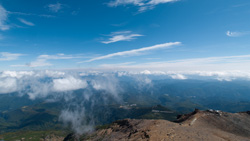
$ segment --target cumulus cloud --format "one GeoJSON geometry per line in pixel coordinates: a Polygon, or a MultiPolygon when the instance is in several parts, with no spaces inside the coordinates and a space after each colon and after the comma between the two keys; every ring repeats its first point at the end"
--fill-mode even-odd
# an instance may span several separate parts
{"type": "Polygon", "coordinates": [[[1,87],[0,85],[1,90],[0,93],[11,93],[13,92],[24,93],[29,95],[31,99],[33,99],[41,97],[45,97],[52,93],[57,92],[71,91],[83,88],[85,88],[87,84],[86,84],[85,80],[81,80],[76,78],[75,77],[68,74],[66,76],[65,72],[53,71],[4,71],[0,73],[0,77],[1,87]]]}
{"type": "MultiPolygon", "coordinates": [[[[141,49],[134,49],[132,50],[119,52],[106,55],[90,59],[91,60],[83,61],[86,62],[90,62],[98,60],[106,59],[118,56],[131,56],[138,55],[140,53],[152,50],[161,49],[171,48],[173,46],[182,44],[179,42],[172,42],[168,43],[158,44],[153,46],[140,48],[141,49]]],[[[78,63],[82,63],[84,62],[80,62],[78,63]]]]}
{"type": "Polygon", "coordinates": [[[16,91],[17,89],[17,83],[15,78],[3,78],[5,79],[1,79],[0,82],[0,94],[11,93],[16,91]]]}
{"type": "Polygon", "coordinates": [[[53,91],[51,82],[49,81],[45,81],[44,78],[33,77],[29,77],[27,78],[19,79],[19,83],[18,84],[20,85],[18,91],[21,94],[26,94],[30,97],[29,98],[33,100],[39,98],[45,98],[49,95],[52,95],[54,91],[53,91]],[[29,89],[26,88],[28,87],[29,89]]]}
{"type": "Polygon", "coordinates": [[[2,5],[0,5],[0,30],[5,31],[3,30],[8,30],[10,28],[6,23],[6,22],[8,18],[8,13],[2,5]]]}
{"type": "Polygon", "coordinates": [[[24,24],[30,26],[35,26],[35,24],[24,19],[20,18],[18,18],[19,21],[24,24]]]}
{"type": "Polygon", "coordinates": [[[60,79],[54,79],[53,82],[53,89],[58,92],[69,91],[77,90],[79,89],[83,89],[87,87],[87,82],[83,80],[75,78],[71,76],[69,77],[68,77],[60,79]]]}
{"type": "Polygon", "coordinates": [[[112,7],[116,7],[122,5],[133,5],[139,7],[139,12],[143,12],[150,9],[153,9],[156,5],[161,4],[173,2],[179,1],[177,0],[112,0],[114,1],[110,1],[108,4],[108,6],[112,7]]]}
{"type": "Polygon", "coordinates": [[[102,41],[102,43],[107,44],[113,43],[121,41],[130,41],[136,39],[136,37],[139,37],[144,35],[138,34],[132,34],[131,31],[125,31],[121,32],[114,32],[110,35],[108,35],[112,37],[110,38],[106,41],[102,41]]]}
{"type": "Polygon", "coordinates": [[[121,91],[121,89],[118,84],[119,84],[119,82],[117,78],[113,75],[104,75],[106,74],[102,75],[101,74],[101,78],[100,76],[90,80],[91,82],[92,87],[96,90],[99,91],[104,91],[106,92],[110,95],[115,96],[113,97],[118,98],[118,93],[120,89],[121,91]]]}
{"type": "Polygon", "coordinates": [[[8,77],[13,78],[17,78],[17,79],[21,78],[25,76],[30,76],[34,75],[34,72],[32,71],[4,71],[2,72],[1,73],[0,78],[8,77]]]}
{"type": "Polygon", "coordinates": [[[31,99],[33,99],[41,97],[45,97],[52,94],[56,93],[60,93],[72,91],[81,89],[85,89],[91,87],[98,91],[103,91],[113,96],[117,95],[119,91],[118,80],[111,73],[110,75],[101,73],[102,74],[96,74],[95,78],[87,76],[94,74],[86,72],[87,75],[81,76],[82,72],[74,72],[54,71],[50,71],[47,70],[43,71],[4,71],[0,72],[0,94],[7,93],[17,92],[24,93],[29,95],[31,99]],[[87,81],[90,82],[89,86],[87,81]]]}
{"type": "Polygon", "coordinates": [[[25,55],[23,54],[14,53],[4,52],[0,52],[0,61],[6,61],[17,60],[19,57],[25,55]]]}
{"type": "Polygon", "coordinates": [[[51,12],[55,12],[56,13],[60,11],[63,7],[63,4],[59,3],[55,3],[57,4],[51,4],[47,5],[47,6],[51,12]]]}

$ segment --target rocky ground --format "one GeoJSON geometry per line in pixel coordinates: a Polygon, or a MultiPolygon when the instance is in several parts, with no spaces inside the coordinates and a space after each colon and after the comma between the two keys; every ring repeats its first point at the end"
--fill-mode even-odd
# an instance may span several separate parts
{"type": "MultiPolygon", "coordinates": [[[[245,141],[250,140],[250,112],[234,113],[227,113],[219,111],[210,110],[204,111],[195,110],[195,111],[189,114],[184,115],[180,116],[176,122],[172,122],[164,120],[136,120],[130,119],[120,120],[113,123],[105,129],[101,129],[89,135],[80,138],[80,140],[118,140],[122,141],[125,140],[139,140],[160,141],[164,141],[173,140],[178,141],[189,140],[198,141],[202,140],[217,141],[234,141],[238,140],[245,141]]],[[[70,136],[64,140],[73,140],[70,136]]]]}

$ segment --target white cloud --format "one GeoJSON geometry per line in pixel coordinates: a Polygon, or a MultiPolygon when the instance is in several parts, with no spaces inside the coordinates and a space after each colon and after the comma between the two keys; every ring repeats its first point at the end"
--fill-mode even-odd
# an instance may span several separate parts
{"type": "Polygon", "coordinates": [[[42,55],[38,56],[36,60],[31,62],[24,65],[10,65],[13,67],[38,67],[53,66],[53,63],[52,65],[49,61],[48,63],[48,60],[64,60],[77,58],[81,58],[81,56],[75,55],[76,56],[61,54],[58,54],[54,55],[42,55]]]}
{"type": "Polygon", "coordinates": [[[70,91],[75,90],[82,89],[87,87],[87,82],[83,80],[75,78],[71,76],[69,77],[68,77],[60,79],[54,79],[53,82],[53,87],[54,91],[61,92],[66,91],[70,91]]]}
{"type": "Polygon", "coordinates": [[[182,74],[174,74],[169,76],[173,79],[177,79],[184,80],[188,78],[182,74]]]}
{"type": "MultiPolygon", "coordinates": [[[[118,74],[118,76],[130,76],[143,75],[147,75],[162,76],[168,76],[173,79],[178,79],[183,80],[188,79],[185,75],[185,73],[183,72],[174,72],[166,71],[168,72],[160,71],[153,71],[146,70],[142,71],[138,71],[140,72],[134,71],[136,72],[129,71],[117,72],[118,74]]],[[[148,82],[150,81],[145,81],[148,80],[148,79],[149,78],[145,79],[144,83],[148,82]]],[[[151,81],[149,82],[151,83],[151,81]]]]}
{"type": "Polygon", "coordinates": [[[136,62],[124,62],[126,63],[122,63],[110,64],[101,64],[100,67],[105,67],[103,68],[107,67],[118,66],[122,66],[130,64],[134,64],[136,62]]]}
{"type": "Polygon", "coordinates": [[[52,15],[42,14],[28,13],[19,12],[7,11],[8,14],[16,15],[29,16],[35,16],[49,18],[54,18],[56,17],[52,15]]]}
{"type": "Polygon", "coordinates": [[[1,5],[0,6],[0,30],[4,30],[2,31],[7,30],[10,28],[6,23],[8,16],[8,14],[4,7],[1,5]]]}
{"type": "Polygon", "coordinates": [[[79,58],[79,56],[66,55],[61,53],[60,54],[52,55],[41,55],[36,58],[40,59],[51,60],[55,60],[68,59],[79,58]]]}
{"type": "Polygon", "coordinates": [[[6,71],[0,72],[0,94],[6,94],[10,93],[15,92],[23,94],[27,94],[31,99],[42,98],[46,97],[50,95],[55,95],[80,89],[86,89],[90,87],[98,91],[104,91],[103,94],[107,94],[111,96],[118,97],[119,92],[123,90],[119,87],[119,77],[126,76],[134,78],[134,80],[138,81],[138,85],[142,86],[147,85],[152,85],[152,79],[155,77],[151,77],[152,75],[161,76],[166,76],[162,78],[178,79],[182,80],[189,79],[215,79],[221,81],[230,81],[238,79],[250,80],[250,71],[236,70],[227,70],[213,71],[209,70],[201,71],[192,71],[188,70],[174,71],[148,71],[150,70],[140,71],[104,72],[96,74],[96,72],[94,77],[92,71],[88,72],[83,72],[87,75],[81,76],[82,72],[78,72],[70,71],[72,72],[62,71],[6,71]],[[90,82],[88,85],[87,81],[90,82]]]}
{"type": "Polygon", "coordinates": [[[250,34],[250,32],[246,31],[247,32],[239,32],[235,31],[237,32],[227,31],[226,34],[227,36],[232,37],[238,37],[243,36],[249,34],[250,34]]]}
{"type": "Polygon", "coordinates": [[[90,132],[94,130],[94,126],[91,122],[89,123],[88,124],[87,115],[89,116],[90,113],[86,113],[84,107],[77,107],[76,110],[71,111],[68,109],[62,111],[60,116],[59,119],[65,123],[70,125],[71,127],[77,135],[82,135],[83,133],[90,132]]]}
{"type": "Polygon", "coordinates": [[[20,18],[18,18],[19,21],[26,25],[31,26],[35,26],[35,24],[24,19],[20,18]]]}
{"type": "Polygon", "coordinates": [[[16,92],[23,94],[27,94],[30,98],[30,99],[34,99],[43,97],[47,97],[49,95],[54,95],[56,91],[56,93],[58,93],[72,91],[79,89],[83,89],[87,87],[88,85],[85,79],[82,78],[78,75],[72,72],[70,73],[63,72],[57,71],[51,71],[45,70],[47,71],[6,71],[0,72],[0,94],[5,94],[9,93],[16,92]]]}
{"type": "Polygon", "coordinates": [[[116,7],[122,5],[131,5],[138,6],[139,8],[139,12],[143,12],[150,9],[153,9],[156,5],[161,4],[173,2],[179,1],[177,0],[112,0],[114,1],[110,1],[108,4],[108,6],[112,7],[116,7]]]}
{"type": "Polygon", "coordinates": [[[151,0],[147,3],[150,4],[156,5],[159,4],[172,2],[178,1],[176,0],[151,0]]]}
{"type": "Polygon", "coordinates": [[[16,60],[21,56],[23,56],[23,54],[17,54],[6,52],[0,52],[0,61],[7,61],[16,60]]]}
{"type": "Polygon", "coordinates": [[[10,77],[11,78],[15,78],[19,79],[25,76],[30,76],[34,75],[34,72],[30,71],[3,71],[0,76],[0,78],[10,77]]]}
{"type": "Polygon", "coordinates": [[[119,89],[120,89],[118,83],[119,85],[118,79],[112,75],[108,75],[108,73],[100,74],[98,76],[93,79],[91,79],[91,84],[94,89],[100,91],[100,90],[103,91],[107,92],[107,93],[112,95],[113,96],[117,98],[119,89]]]}
{"type": "MultiPolygon", "coordinates": [[[[98,60],[106,59],[111,58],[117,56],[130,56],[137,55],[142,52],[153,50],[167,48],[171,48],[173,46],[182,44],[179,42],[169,42],[171,43],[158,44],[153,46],[141,48],[139,49],[134,49],[132,50],[119,52],[106,55],[90,59],[91,60],[83,61],[86,62],[90,62],[98,60]]],[[[81,61],[80,63],[82,63],[81,61]]]]}
{"type": "MultiPolygon", "coordinates": [[[[116,78],[113,74],[103,74],[105,73],[98,74],[93,78],[92,76],[88,77],[88,75],[84,76],[85,77],[81,76],[81,72],[73,71],[67,72],[69,71],[50,71],[47,70],[43,71],[4,71],[0,72],[0,94],[6,94],[10,93],[15,92],[22,94],[27,94],[31,99],[42,98],[46,97],[50,95],[56,95],[80,89],[85,89],[91,87],[99,91],[104,91],[105,93],[116,97],[119,91],[118,82],[116,78]],[[89,85],[87,82],[87,80],[91,82],[89,85]]],[[[84,72],[88,74],[88,72],[84,72]]]]}
{"type": "Polygon", "coordinates": [[[136,39],[136,37],[139,37],[144,35],[138,34],[132,34],[131,31],[125,31],[121,32],[114,32],[110,35],[108,35],[112,37],[110,38],[106,41],[102,41],[102,43],[107,44],[108,44],[121,41],[130,41],[136,39]]]}
{"type": "Polygon", "coordinates": [[[46,61],[48,60],[45,59],[36,59],[38,60],[25,64],[27,65],[11,65],[14,67],[27,67],[25,66],[33,68],[35,67],[39,67],[52,66],[52,64],[46,61]]]}
{"type": "Polygon", "coordinates": [[[48,7],[50,11],[55,12],[55,13],[60,11],[63,7],[63,4],[59,3],[55,3],[57,4],[50,4],[46,7],[48,7]]]}
{"type": "Polygon", "coordinates": [[[143,74],[147,74],[145,75],[152,74],[149,70],[145,70],[139,73],[143,74]]]}
{"type": "Polygon", "coordinates": [[[112,7],[115,6],[124,5],[131,4],[135,5],[140,6],[144,5],[144,0],[113,0],[115,1],[111,1],[107,4],[112,7]]]}
{"type": "Polygon", "coordinates": [[[250,80],[250,71],[248,70],[229,70],[211,71],[213,70],[199,71],[182,70],[180,71],[149,71],[150,73],[132,72],[129,71],[125,73],[123,73],[123,75],[128,76],[133,75],[131,76],[140,74],[147,75],[165,76],[169,76],[172,79],[178,79],[182,80],[189,79],[215,79],[221,81],[231,81],[237,79],[239,79],[250,80]]]}
{"type": "Polygon", "coordinates": [[[184,71],[182,70],[191,71],[221,71],[242,70],[250,70],[250,55],[242,55],[238,56],[227,56],[217,57],[197,58],[192,59],[174,60],[168,61],[154,62],[142,63],[138,64],[138,63],[124,65],[122,66],[111,65],[101,68],[104,69],[109,70],[113,69],[118,70],[136,70],[165,71],[184,71]]]}
{"type": "Polygon", "coordinates": [[[17,83],[15,78],[3,78],[5,79],[0,79],[0,94],[11,93],[16,91],[17,89],[17,83]]]}

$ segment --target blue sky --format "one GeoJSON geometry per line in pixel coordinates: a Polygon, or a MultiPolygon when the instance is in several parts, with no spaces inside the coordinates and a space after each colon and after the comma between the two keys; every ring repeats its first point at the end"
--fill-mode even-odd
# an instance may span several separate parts
{"type": "Polygon", "coordinates": [[[63,0],[44,0],[40,1],[28,0],[0,0],[0,66],[1,70],[76,69],[82,69],[95,68],[117,70],[128,70],[132,69],[173,71],[188,70],[249,70],[250,65],[250,2],[246,0],[153,0],[86,0],[82,1],[78,0],[73,1],[63,0]]]}

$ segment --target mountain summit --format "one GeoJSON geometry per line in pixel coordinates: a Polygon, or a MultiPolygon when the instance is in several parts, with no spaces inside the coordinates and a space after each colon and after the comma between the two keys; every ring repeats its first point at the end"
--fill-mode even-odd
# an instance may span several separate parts
{"type": "Polygon", "coordinates": [[[111,125],[104,129],[100,129],[93,133],[83,137],[79,139],[83,140],[150,140],[154,141],[161,140],[181,140],[179,141],[188,140],[211,140],[215,141],[220,140],[250,140],[250,112],[232,113],[228,113],[216,110],[208,110],[204,111],[196,110],[194,112],[177,117],[179,118],[174,122],[163,120],[144,120],[126,119],[117,121],[112,123],[111,125]]]}

